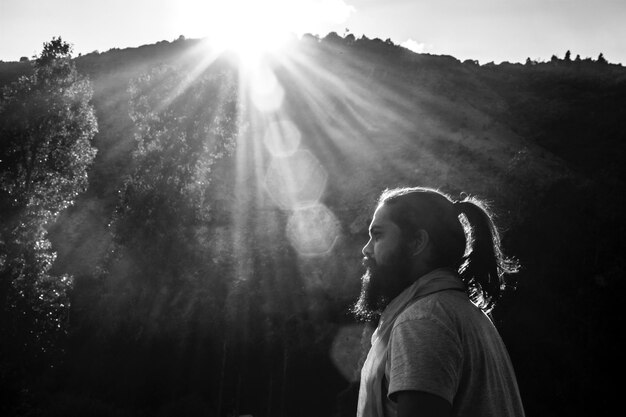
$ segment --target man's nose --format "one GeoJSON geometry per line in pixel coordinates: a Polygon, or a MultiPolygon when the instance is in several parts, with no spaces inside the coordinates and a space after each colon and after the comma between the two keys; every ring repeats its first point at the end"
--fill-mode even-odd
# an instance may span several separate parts
{"type": "Polygon", "coordinates": [[[370,258],[372,257],[371,248],[370,250],[371,242],[371,238],[367,243],[362,249],[362,254],[366,257],[370,258]]]}

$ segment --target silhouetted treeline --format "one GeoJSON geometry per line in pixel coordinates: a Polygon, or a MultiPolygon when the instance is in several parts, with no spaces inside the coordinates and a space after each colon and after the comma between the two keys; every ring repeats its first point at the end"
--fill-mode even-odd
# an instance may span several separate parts
{"type": "MultiPolygon", "coordinates": [[[[389,41],[331,34],[321,39],[309,34],[263,64],[262,81],[280,86],[279,106],[260,108],[252,80],[259,74],[245,72],[231,54],[213,57],[200,40],[184,40],[80,56],[70,61],[91,83],[98,131],[91,142],[98,154],[89,166],[89,186],[72,194],[75,204],[36,226],[58,257],[44,272],[51,277],[72,277],[64,324],[70,333],[48,347],[56,356],[36,368],[6,365],[29,361],[31,352],[15,350],[3,355],[1,380],[11,393],[2,410],[15,415],[166,415],[354,416],[356,380],[371,329],[354,323],[347,310],[359,291],[360,255],[375,198],[386,187],[417,184],[437,187],[451,193],[468,192],[493,201],[508,253],[521,259],[517,290],[505,296],[495,311],[496,322],[511,353],[528,416],[607,414],[620,395],[611,377],[621,368],[622,335],[618,297],[624,289],[624,208],[626,101],[626,70],[609,62],[571,59],[571,52],[557,62],[483,65],[446,56],[416,54],[389,41]],[[311,207],[285,204],[280,173],[304,184],[297,192],[321,204],[334,222],[301,222],[311,207]],[[335,239],[328,251],[307,254],[298,244],[298,237],[314,239],[327,226],[335,239]],[[267,138],[276,128],[296,141],[292,154],[274,155],[267,138]]],[[[33,74],[33,62],[0,63],[0,82],[14,89],[17,76],[33,74]]],[[[5,260],[12,254],[5,251],[0,258],[5,287],[5,260]]],[[[2,132],[3,147],[11,136],[2,132]]]]}

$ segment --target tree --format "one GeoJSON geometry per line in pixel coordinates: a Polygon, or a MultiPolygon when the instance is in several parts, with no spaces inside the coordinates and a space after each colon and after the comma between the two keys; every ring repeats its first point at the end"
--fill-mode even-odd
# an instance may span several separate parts
{"type": "Polygon", "coordinates": [[[600,64],[608,64],[608,62],[604,57],[603,53],[600,53],[598,57],[597,62],[600,64]]]}
{"type": "MultiPolygon", "coordinates": [[[[111,229],[114,239],[111,258],[104,261],[102,272],[109,287],[103,290],[116,294],[115,282],[135,282],[144,294],[157,293],[164,288],[173,291],[185,291],[191,299],[208,290],[216,281],[205,279],[213,275],[220,255],[212,252],[212,232],[209,228],[215,221],[215,206],[227,192],[217,193],[212,185],[217,162],[233,154],[238,130],[238,101],[235,72],[219,72],[211,68],[189,80],[184,69],[162,66],[131,81],[130,89],[130,116],[135,125],[134,136],[136,148],[132,156],[133,170],[120,193],[121,197],[111,229]],[[121,270],[116,266],[129,258],[135,267],[121,270]]],[[[119,311],[136,312],[134,324],[140,325],[152,319],[139,313],[141,305],[132,299],[128,305],[125,297],[117,297],[116,306],[102,306],[109,312],[119,307],[119,311]]],[[[163,317],[168,316],[171,323],[178,320],[176,331],[195,325],[184,317],[186,304],[183,297],[180,303],[171,305],[171,310],[163,312],[163,317]]],[[[208,297],[203,297],[197,304],[211,309],[218,308],[216,303],[211,304],[208,297]]]]}
{"type": "Polygon", "coordinates": [[[570,50],[567,50],[566,55],[565,53],[564,61],[567,62],[571,62],[571,54],[570,50]]]}
{"type": "MultiPolygon", "coordinates": [[[[154,277],[163,274],[172,277],[167,271],[157,267],[153,273],[149,272],[155,265],[155,260],[174,255],[171,250],[164,247],[173,244],[174,226],[189,227],[193,230],[211,220],[212,203],[217,196],[210,194],[214,165],[221,159],[231,155],[234,150],[237,131],[237,92],[234,73],[217,73],[209,71],[198,76],[184,91],[179,90],[186,82],[184,72],[172,67],[161,67],[133,81],[130,88],[131,98],[131,117],[136,127],[135,138],[137,145],[133,158],[136,169],[127,181],[115,225],[115,229],[119,242],[132,248],[141,242],[141,249],[137,256],[147,256],[145,274],[154,277]],[[161,232],[169,228],[173,231],[166,236],[161,232]],[[150,253],[150,248],[154,248],[155,253],[150,253]]],[[[193,250],[183,249],[187,237],[182,236],[175,253],[188,254],[193,250]]],[[[186,260],[179,260],[187,265],[186,260]]],[[[171,257],[166,261],[171,263],[171,257]]]]}
{"type": "MultiPolygon", "coordinates": [[[[120,199],[110,228],[113,239],[108,256],[96,269],[90,294],[83,292],[80,297],[92,299],[88,314],[79,325],[97,330],[92,337],[107,340],[107,350],[120,353],[125,368],[147,353],[140,348],[144,343],[168,351],[184,352],[188,349],[215,350],[220,353],[225,345],[223,311],[229,281],[229,242],[220,235],[227,235],[225,227],[229,214],[223,206],[232,207],[223,201],[232,197],[231,190],[217,188],[213,179],[221,174],[222,184],[228,184],[229,175],[221,170],[221,162],[227,162],[234,151],[239,130],[238,119],[239,103],[236,71],[226,65],[217,64],[189,77],[188,68],[183,66],[160,66],[132,80],[129,89],[130,116],[134,125],[131,133],[136,145],[132,155],[132,169],[120,193],[120,199]],[[136,356],[127,349],[129,343],[138,348],[136,356]],[[167,300],[158,309],[159,300],[167,300]]],[[[174,384],[181,375],[176,366],[155,353],[160,372],[171,372],[170,384],[174,384]]],[[[217,384],[219,373],[210,378],[210,384],[217,384]]],[[[150,372],[154,367],[150,365],[137,373],[150,372]]],[[[196,361],[194,367],[204,366],[196,361]]],[[[97,357],[99,352],[90,351],[97,357]]]]}
{"type": "Polygon", "coordinates": [[[339,44],[343,42],[343,38],[339,36],[336,32],[329,32],[323,39],[324,42],[326,42],[334,44],[339,44]]]}
{"type": "MultiPolygon", "coordinates": [[[[3,89],[0,99],[0,236],[0,327],[3,341],[0,348],[0,366],[9,368],[30,367],[29,372],[39,371],[59,355],[58,342],[65,334],[69,301],[68,292],[72,285],[72,278],[67,275],[56,276],[50,273],[55,257],[45,227],[55,221],[61,211],[68,207],[87,186],[87,171],[97,153],[90,143],[98,128],[91,101],[92,93],[90,82],[78,74],[71,58],[71,46],[59,37],[45,43],[42,53],[32,62],[34,71],[31,76],[22,78],[3,89]]],[[[15,369],[16,374],[25,373],[24,369],[15,369]]]]}

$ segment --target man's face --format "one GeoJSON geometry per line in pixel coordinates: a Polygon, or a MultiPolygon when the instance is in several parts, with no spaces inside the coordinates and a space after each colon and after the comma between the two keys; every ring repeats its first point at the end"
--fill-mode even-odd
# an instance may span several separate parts
{"type": "Polygon", "coordinates": [[[376,210],[369,229],[370,239],[362,251],[364,257],[363,264],[367,269],[362,278],[362,286],[360,295],[352,311],[360,319],[371,319],[380,314],[386,305],[410,284],[411,258],[409,248],[398,226],[390,219],[388,206],[382,205],[376,210]]]}

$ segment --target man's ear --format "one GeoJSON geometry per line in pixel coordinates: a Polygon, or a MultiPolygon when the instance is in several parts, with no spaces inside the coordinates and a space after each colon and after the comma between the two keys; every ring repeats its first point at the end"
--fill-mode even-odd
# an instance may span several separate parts
{"type": "Polygon", "coordinates": [[[424,252],[427,247],[429,243],[429,236],[427,230],[421,229],[415,233],[414,238],[411,242],[411,246],[410,248],[411,252],[411,256],[415,257],[424,252]]]}

